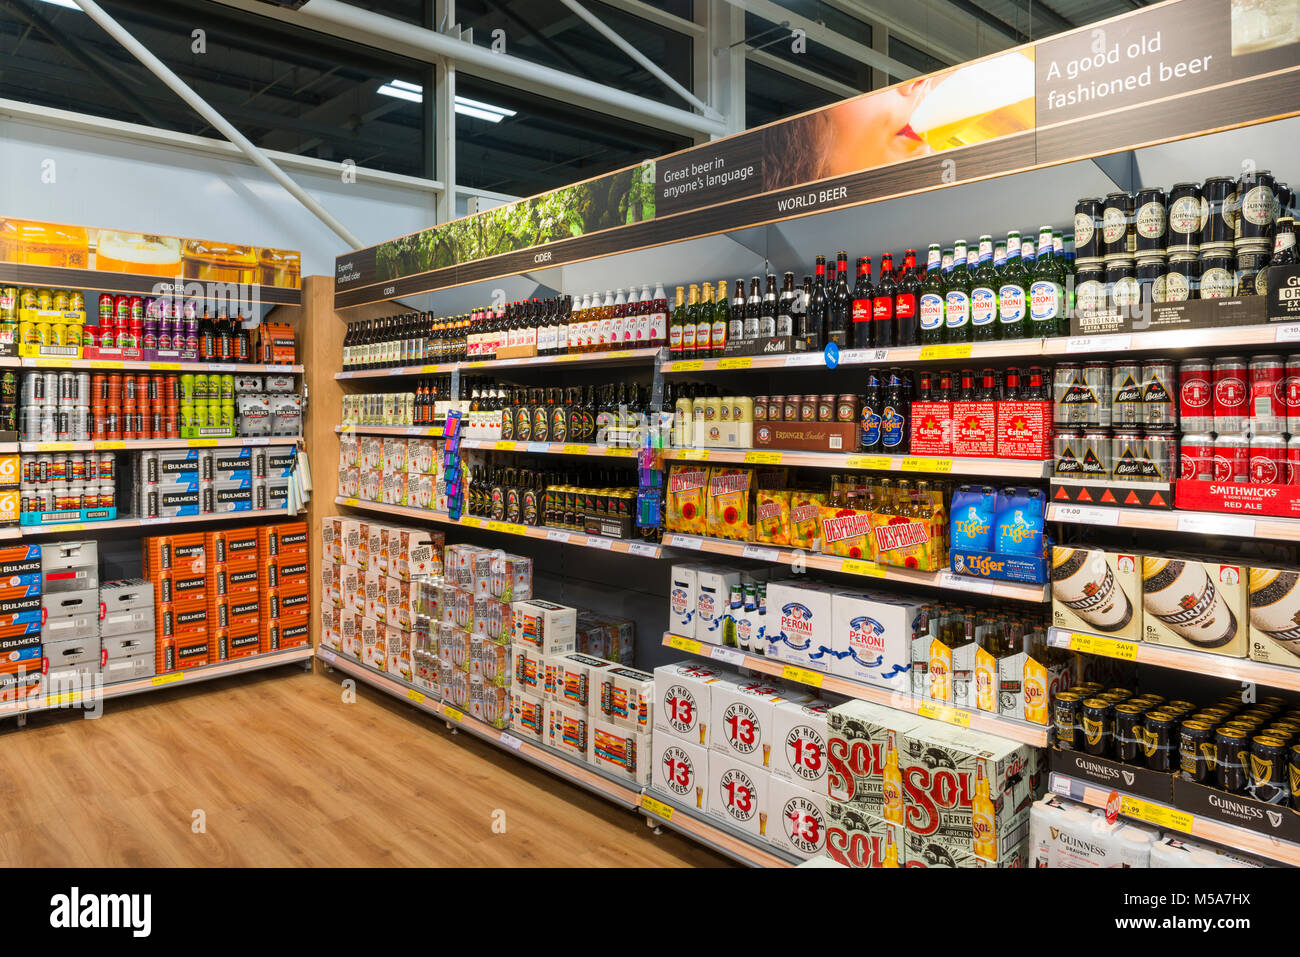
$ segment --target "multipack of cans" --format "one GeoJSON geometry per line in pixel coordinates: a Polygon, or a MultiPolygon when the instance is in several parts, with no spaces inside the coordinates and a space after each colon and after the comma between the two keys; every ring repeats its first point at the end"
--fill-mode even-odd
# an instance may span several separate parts
{"type": "Polygon", "coordinates": [[[20,455],[20,507],[23,517],[58,512],[86,511],[88,519],[115,517],[115,511],[108,514],[97,514],[117,507],[117,453],[111,452],[68,452],[20,455]]]}
{"type": "Polygon", "coordinates": [[[1177,364],[1164,360],[1069,363],[1057,365],[1054,377],[1054,435],[1055,477],[1097,481],[1170,482],[1176,477],[1178,409],[1173,397],[1178,375],[1177,364]]]}

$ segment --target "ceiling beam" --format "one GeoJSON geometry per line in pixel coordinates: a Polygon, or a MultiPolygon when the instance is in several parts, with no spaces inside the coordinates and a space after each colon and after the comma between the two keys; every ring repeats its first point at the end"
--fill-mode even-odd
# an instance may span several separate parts
{"type": "Polygon", "coordinates": [[[746,58],[752,62],[832,93],[841,98],[857,97],[863,91],[831,78],[820,72],[801,66],[793,64],[765,50],[746,49],[746,58]]]}

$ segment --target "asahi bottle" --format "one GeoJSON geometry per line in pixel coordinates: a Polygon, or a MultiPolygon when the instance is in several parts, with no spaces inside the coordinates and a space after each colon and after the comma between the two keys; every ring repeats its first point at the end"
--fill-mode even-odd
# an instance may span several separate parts
{"type": "Polygon", "coordinates": [[[1216,649],[1232,642],[1237,637],[1238,625],[1236,616],[1201,562],[1145,556],[1143,560],[1143,601],[1145,615],[1154,617],[1187,642],[1201,648],[1216,649]]]}
{"type": "Polygon", "coordinates": [[[1053,550],[1052,585],[1053,600],[1063,605],[1091,627],[1102,632],[1111,633],[1123,630],[1133,619],[1133,604],[1116,579],[1102,550],[1057,546],[1053,550]]]}

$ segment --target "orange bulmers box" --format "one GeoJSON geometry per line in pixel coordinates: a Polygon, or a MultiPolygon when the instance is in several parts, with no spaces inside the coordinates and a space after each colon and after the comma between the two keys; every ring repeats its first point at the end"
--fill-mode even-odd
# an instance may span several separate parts
{"type": "Polygon", "coordinates": [[[209,610],[205,598],[199,597],[169,604],[155,604],[156,626],[156,668],[159,673],[175,670],[179,667],[192,667],[207,663],[209,626],[209,610]],[[195,647],[201,643],[203,648],[204,661],[198,662],[195,647]],[[186,661],[184,665],[178,664],[181,660],[186,661]]]}
{"type": "Polygon", "coordinates": [[[0,702],[21,700],[39,692],[44,661],[40,654],[40,644],[35,647],[0,658],[0,702]]]}
{"type": "Polygon", "coordinates": [[[264,364],[279,364],[294,365],[297,361],[295,336],[291,326],[285,323],[264,321],[258,328],[258,336],[256,348],[258,361],[264,364]]]}
{"type": "Polygon", "coordinates": [[[153,537],[144,540],[144,577],[157,581],[161,572],[180,570],[201,573],[206,572],[206,554],[204,537],[202,533],[153,537]]]}
{"type": "Polygon", "coordinates": [[[248,657],[258,654],[261,650],[260,623],[254,620],[252,623],[245,623],[226,629],[217,629],[215,633],[214,649],[217,655],[214,661],[227,660],[248,657]]]}
{"type": "Polygon", "coordinates": [[[309,632],[310,628],[308,615],[279,619],[263,620],[260,627],[261,650],[266,651],[273,651],[306,644],[310,641],[309,632]]]}
{"type": "Polygon", "coordinates": [[[170,657],[169,666],[165,669],[160,666],[159,671],[181,670],[198,667],[212,663],[212,649],[208,631],[181,634],[164,642],[164,657],[170,657]]]}
{"type": "Polygon", "coordinates": [[[266,561],[266,573],[265,580],[268,588],[274,588],[307,583],[309,572],[309,556],[305,553],[294,553],[271,558],[266,561]]]}
{"type": "Polygon", "coordinates": [[[205,540],[209,562],[217,564],[234,563],[243,560],[256,559],[259,547],[259,530],[257,526],[206,532],[205,540]]]}
{"type": "Polygon", "coordinates": [[[308,582],[265,589],[262,594],[263,604],[262,617],[267,620],[290,617],[309,614],[310,600],[308,582]]]}
{"type": "Polygon", "coordinates": [[[258,592],[265,580],[256,559],[248,561],[241,560],[238,564],[221,564],[213,567],[210,583],[210,595],[219,598],[231,595],[253,592],[258,592]]]}
{"type": "Polygon", "coordinates": [[[209,618],[213,628],[225,630],[251,624],[255,629],[260,619],[261,596],[255,592],[250,592],[210,599],[209,606],[210,613],[209,618]]]}
{"type": "Polygon", "coordinates": [[[205,598],[207,594],[207,575],[202,571],[192,571],[175,569],[160,574],[154,578],[155,586],[155,606],[180,602],[196,598],[205,598]]]}
{"type": "Polygon", "coordinates": [[[309,550],[307,526],[305,522],[289,522],[257,527],[259,555],[264,559],[294,553],[307,554],[309,550]]]}

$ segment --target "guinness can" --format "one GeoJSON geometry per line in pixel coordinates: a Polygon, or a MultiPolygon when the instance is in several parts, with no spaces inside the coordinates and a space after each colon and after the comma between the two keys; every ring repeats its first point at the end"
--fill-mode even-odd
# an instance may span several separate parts
{"type": "Polygon", "coordinates": [[[1085,693],[1073,688],[1057,694],[1053,700],[1053,716],[1057,748],[1064,750],[1081,750],[1082,740],[1082,703],[1085,693]]]}
{"type": "Polygon", "coordinates": [[[1135,208],[1136,250],[1139,255],[1146,253],[1163,253],[1166,246],[1167,218],[1166,197],[1163,188],[1143,188],[1136,193],[1135,208]]]}
{"type": "Polygon", "coordinates": [[[1144,719],[1145,740],[1143,744],[1147,767],[1162,773],[1170,773],[1177,768],[1179,761],[1178,751],[1179,731],[1179,722],[1177,716],[1165,710],[1147,712],[1144,719]]]}
{"type": "Polygon", "coordinates": [[[1209,721],[1201,719],[1189,719],[1181,725],[1179,737],[1179,769],[1183,779],[1194,783],[1203,784],[1208,781],[1211,771],[1206,759],[1206,751],[1213,734],[1213,724],[1209,721]]]}
{"type": "Polygon", "coordinates": [[[1106,195],[1103,207],[1101,252],[1104,257],[1117,256],[1132,256],[1136,250],[1136,232],[1133,214],[1133,197],[1125,192],[1116,192],[1106,195]]]}
{"type": "Polygon", "coordinates": [[[1231,246],[1236,230],[1231,220],[1232,215],[1232,197],[1235,185],[1233,180],[1226,176],[1215,176],[1205,180],[1202,186],[1202,211],[1201,246],[1231,246]]]}
{"type": "Polygon", "coordinates": [[[1252,738],[1249,767],[1249,791],[1256,799],[1270,803],[1284,803],[1290,801],[1290,794],[1286,740],[1278,736],[1261,734],[1252,738]]]}
{"type": "Polygon", "coordinates": [[[1103,757],[1110,756],[1113,733],[1114,707],[1111,702],[1099,697],[1086,699],[1082,705],[1081,720],[1083,744],[1083,750],[1089,755],[1103,757]]]}
{"type": "Polygon", "coordinates": [[[1249,733],[1242,728],[1224,726],[1215,731],[1213,742],[1213,762],[1216,783],[1219,788],[1229,793],[1243,793],[1247,783],[1247,768],[1250,752],[1249,733]]]}
{"type": "Polygon", "coordinates": [[[1168,195],[1167,232],[1167,250],[1170,254],[1183,253],[1198,253],[1202,221],[1200,187],[1198,183],[1176,183],[1171,189],[1168,195]]]}
{"type": "Polygon", "coordinates": [[[1075,255],[1077,259],[1101,258],[1102,254],[1101,242],[1104,216],[1104,204],[1100,198],[1082,198],[1076,202],[1074,221],[1075,255]]]}
{"type": "Polygon", "coordinates": [[[1237,185],[1236,214],[1233,218],[1234,232],[1234,242],[1266,241],[1270,239],[1277,212],[1276,196],[1274,191],[1275,179],[1269,170],[1259,170],[1243,175],[1237,185]]]}
{"type": "Polygon", "coordinates": [[[1114,711],[1114,732],[1116,757],[1126,763],[1141,764],[1145,737],[1142,726],[1145,709],[1143,705],[1131,702],[1116,704],[1114,711]]]}
{"type": "Polygon", "coordinates": [[[1213,650],[1229,643],[1237,636],[1238,621],[1202,562],[1144,556],[1142,560],[1143,570],[1143,601],[1145,614],[1153,616],[1185,641],[1200,648],[1213,650]]]}

